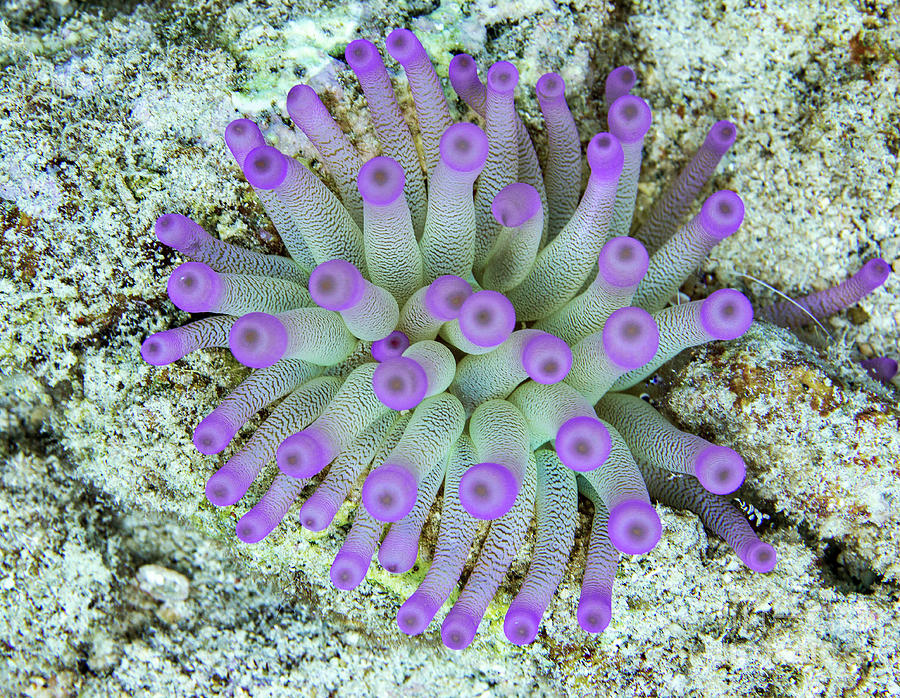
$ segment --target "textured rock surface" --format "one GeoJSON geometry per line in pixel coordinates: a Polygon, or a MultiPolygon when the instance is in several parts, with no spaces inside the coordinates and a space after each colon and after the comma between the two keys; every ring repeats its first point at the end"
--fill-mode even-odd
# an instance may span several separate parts
{"type": "MultiPolygon", "coordinates": [[[[897,673],[897,392],[871,384],[845,359],[856,352],[898,355],[900,277],[828,327],[839,342],[823,357],[784,333],[760,328],[739,343],[703,351],[666,375],[653,392],[676,420],[744,453],[752,467],[741,496],[767,517],[762,530],[781,555],[775,574],[754,577],[691,516],[663,510],[664,540],[651,554],[621,564],[612,626],[598,639],[582,634],[573,619],[584,549],[580,547],[535,645],[517,650],[502,639],[502,609],[524,568],[526,549],[471,651],[451,655],[432,633],[410,642],[395,630],[393,613],[424,569],[394,580],[374,569],[355,593],[333,591],[326,574],[346,525],[314,537],[286,524],[259,547],[238,545],[232,525],[248,505],[217,512],[201,496],[216,461],[199,456],[189,441],[192,428],[245,373],[224,351],[199,354],[161,370],[142,365],[136,350],[145,335],[185,320],[165,299],[165,277],[179,260],[156,244],[149,226],[168,209],[194,217],[223,239],[266,252],[281,246],[221,142],[224,125],[240,113],[257,119],[278,147],[310,158],[312,148],[287,125],[283,94],[298,79],[314,84],[363,148],[373,152],[363,101],[339,59],[345,43],[356,35],[379,37],[400,23],[416,28],[443,72],[453,51],[466,50],[481,60],[514,59],[527,86],[547,69],[563,72],[584,141],[598,129],[602,79],[612,66],[631,61],[654,113],[638,202],[643,207],[669,182],[715,118],[735,118],[741,134],[715,185],[740,190],[749,211],[743,230],[721,246],[689,292],[742,282],[743,272],[790,293],[821,289],[879,254],[898,267],[900,198],[897,149],[900,32],[887,4],[766,2],[765,9],[708,2],[639,2],[609,11],[605,3],[515,2],[410,2],[402,15],[394,3],[349,3],[325,10],[295,2],[43,3],[6,1],[0,11],[0,364],[2,372],[2,547],[0,692],[36,695],[290,695],[288,687],[308,686],[312,695],[381,695],[399,686],[410,695],[652,694],[663,695],[891,695],[900,691],[897,673]],[[181,602],[147,581],[149,564],[186,578],[189,598],[181,602]]],[[[531,125],[540,123],[532,90],[521,89],[518,102],[531,125]]],[[[747,291],[763,302],[769,292],[748,282],[747,291]]]]}

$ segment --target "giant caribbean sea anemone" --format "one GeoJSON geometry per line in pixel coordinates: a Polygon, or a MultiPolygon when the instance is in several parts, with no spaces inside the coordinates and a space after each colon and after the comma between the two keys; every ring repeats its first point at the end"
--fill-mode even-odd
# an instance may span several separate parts
{"type": "Polygon", "coordinates": [[[617,68],[607,78],[608,131],[590,138],[584,153],[590,172],[582,193],[582,148],[560,75],[546,73],[535,85],[546,131],[547,159],[542,164],[513,103],[519,73],[508,61],[492,64],[483,83],[472,57],[458,54],[449,65],[450,83],[481,123],[454,123],[438,77],[415,34],[399,28],[387,37],[387,51],[406,71],[420,133],[409,132],[378,48],[363,39],[348,44],[345,57],[361,84],[383,154],[365,162],[310,87],[298,84],[287,96],[287,111],[316,148],[332,182],[328,186],[304,165],[266,144],[257,124],[242,118],[228,125],[224,140],[278,231],[291,257],[259,254],[219,241],[190,219],[172,212],[156,220],[158,240],[193,259],[172,271],[168,295],[182,311],[216,314],[151,336],[141,346],[150,364],[166,365],[199,348],[226,348],[253,371],[194,431],[194,444],[203,455],[220,454],[254,413],[278,402],[259,428],[209,479],[205,495],[215,507],[235,506],[273,460],[279,471],[263,496],[239,520],[235,533],[246,544],[263,540],[304,494],[298,522],[310,531],[323,531],[361,480],[361,504],[330,572],[335,587],[351,590],[363,580],[374,558],[390,573],[402,574],[414,567],[424,522],[440,498],[440,528],[423,583],[398,610],[397,625],[407,635],[422,633],[456,588],[474,546],[478,557],[440,629],[444,643],[455,650],[468,646],[507,569],[528,535],[535,536],[528,571],[505,616],[504,634],[517,645],[532,642],[566,566],[575,538],[579,493],[592,502],[594,513],[578,609],[579,625],[593,634],[608,626],[618,556],[649,552],[661,537],[661,523],[650,499],[695,512],[753,571],[768,572],[776,566],[776,551],[760,540],[740,510],[727,498],[744,480],[746,466],[738,453],[676,428],[639,395],[640,384],[689,346],[740,337],[754,319],[750,303],[738,290],[721,289],[701,300],[670,305],[681,284],[719,241],[739,230],[745,210],[736,192],[716,191],[685,224],[697,194],[737,136],[735,124],[719,120],[683,171],[638,227],[632,223],[644,137],[651,125],[650,107],[631,92],[636,78],[630,67],[617,68]]]}

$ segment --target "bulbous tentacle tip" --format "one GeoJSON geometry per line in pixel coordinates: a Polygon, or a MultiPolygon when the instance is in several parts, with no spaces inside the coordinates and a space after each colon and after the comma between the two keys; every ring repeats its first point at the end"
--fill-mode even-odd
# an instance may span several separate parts
{"type": "Polygon", "coordinates": [[[649,266],[649,255],[644,245],[634,238],[623,236],[609,239],[602,248],[598,258],[598,271],[600,275],[608,284],[622,288],[634,286],[642,280],[649,266]]]}
{"type": "Polygon", "coordinates": [[[234,324],[229,334],[229,347],[236,360],[250,368],[264,368],[272,365],[282,358],[286,352],[288,339],[286,327],[277,317],[264,313],[249,313],[238,319],[234,324]]]}
{"type": "Polygon", "coordinates": [[[471,286],[461,277],[453,275],[444,275],[435,279],[429,286],[425,293],[423,301],[426,309],[429,313],[438,319],[445,322],[457,318],[464,303],[473,293],[471,286]]]}
{"type": "Polygon", "coordinates": [[[566,467],[579,472],[592,471],[604,464],[611,451],[611,437],[608,430],[600,420],[589,416],[578,416],[568,420],[561,425],[557,432],[555,440],[555,448],[560,459],[566,467]]]}
{"type": "Polygon", "coordinates": [[[612,87],[616,93],[621,95],[630,91],[636,85],[636,75],[633,69],[629,66],[623,65],[612,70],[608,76],[605,85],[608,92],[612,87]]]}
{"type": "Polygon", "coordinates": [[[571,368],[573,359],[571,349],[565,341],[549,333],[543,333],[528,340],[523,347],[521,363],[528,376],[537,383],[548,385],[557,383],[567,376],[571,368]]]}
{"type": "Polygon", "coordinates": [[[504,226],[513,228],[520,226],[538,214],[541,209],[541,202],[540,195],[534,187],[526,183],[517,182],[506,186],[497,193],[492,201],[491,210],[493,216],[497,222],[504,226]]]}
{"type": "Polygon", "coordinates": [[[239,540],[245,543],[250,544],[258,543],[268,536],[274,527],[273,522],[269,521],[265,515],[255,509],[251,509],[236,523],[236,534],[239,540]]]}
{"type": "Polygon", "coordinates": [[[399,356],[385,360],[378,365],[374,371],[372,380],[373,390],[377,398],[390,409],[399,411],[413,409],[424,399],[428,386],[428,380],[427,373],[421,365],[411,358],[399,356]]]}
{"type": "Polygon", "coordinates": [[[386,464],[377,468],[369,474],[363,485],[362,492],[363,503],[367,510],[375,519],[385,522],[393,522],[398,521],[406,516],[414,506],[418,490],[416,479],[410,471],[400,465],[392,464],[386,464]]]}
{"type": "Polygon", "coordinates": [[[462,333],[469,341],[480,347],[492,347],[501,345],[513,331],[516,319],[515,310],[511,302],[500,292],[489,290],[482,290],[469,296],[461,306],[459,316],[459,326],[462,333]]]}
{"type": "Polygon", "coordinates": [[[360,194],[365,202],[377,206],[385,206],[394,202],[402,195],[405,184],[405,174],[402,166],[394,159],[384,156],[376,156],[367,161],[360,169],[357,178],[357,184],[360,194]]]}
{"type": "Polygon", "coordinates": [[[739,551],[739,556],[744,563],[754,572],[765,573],[771,572],[777,564],[777,553],[772,545],[758,540],[751,543],[739,551]]]}
{"type": "Polygon", "coordinates": [[[577,619],[581,628],[589,633],[600,633],[608,627],[612,616],[612,606],[611,597],[601,593],[589,592],[581,594],[577,610],[577,619]]]}
{"type": "Polygon", "coordinates": [[[177,334],[171,330],[166,330],[147,337],[142,343],[140,351],[142,358],[146,363],[157,366],[168,365],[181,358],[186,354],[180,349],[180,344],[177,340],[177,334]]]}
{"type": "Polygon", "coordinates": [[[611,361],[622,370],[633,370],[645,365],[655,356],[659,346],[659,330],[655,320],[648,312],[641,308],[631,306],[614,311],[608,318],[601,335],[605,353],[611,361]]]}
{"type": "Polygon", "coordinates": [[[540,105],[544,107],[559,103],[565,100],[565,91],[566,87],[564,79],[558,74],[550,72],[543,75],[539,78],[536,84],[536,92],[540,105]]]}
{"type": "Polygon", "coordinates": [[[488,140],[483,130],[475,124],[465,122],[454,124],[446,129],[440,140],[439,150],[442,161],[452,169],[458,172],[470,172],[481,169],[485,164],[488,152],[488,140]]]}
{"type": "Polygon", "coordinates": [[[328,310],[337,311],[346,310],[356,305],[363,296],[365,289],[365,283],[362,275],[354,265],[342,259],[334,259],[317,265],[310,274],[309,285],[310,296],[317,305],[328,310]]]}
{"type": "Polygon", "coordinates": [[[319,473],[331,460],[329,450],[320,437],[315,431],[307,429],[287,437],[279,446],[276,453],[276,462],[280,471],[288,476],[296,478],[304,478],[311,477],[319,473]]]}
{"type": "Polygon", "coordinates": [[[412,569],[416,561],[418,553],[418,548],[417,541],[409,545],[391,545],[387,544],[390,539],[386,538],[379,549],[378,554],[378,560],[383,569],[392,574],[402,574],[412,569]]]}
{"type": "Polygon", "coordinates": [[[508,95],[513,93],[519,80],[519,73],[516,67],[512,63],[505,61],[498,61],[489,68],[487,78],[487,86],[496,92],[508,95]]]}
{"type": "Polygon", "coordinates": [[[403,331],[395,330],[384,338],[373,342],[371,349],[371,354],[376,361],[381,362],[398,357],[410,346],[410,342],[409,338],[403,331]]]}
{"type": "Polygon", "coordinates": [[[586,151],[586,158],[590,167],[592,176],[602,181],[616,181],[620,177],[624,162],[624,152],[618,138],[611,133],[602,132],[597,134],[589,141],[586,151]]]}
{"type": "Polygon", "coordinates": [[[729,236],[738,230],[744,218],[745,208],[742,200],[737,193],[727,190],[721,190],[708,197],[702,207],[699,218],[701,227],[714,239],[721,240],[729,236]]]}
{"type": "Polygon", "coordinates": [[[313,88],[305,84],[296,84],[289,90],[286,101],[286,106],[289,112],[302,114],[308,110],[314,108],[318,108],[321,103],[320,98],[313,88]]]}
{"type": "Polygon", "coordinates": [[[187,312],[208,312],[214,309],[224,293],[225,286],[221,276],[205,264],[198,262],[185,262],[175,269],[170,276],[167,285],[167,291],[170,299],[178,308],[187,312]]]}
{"type": "Polygon", "coordinates": [[[524,646],[534,641],[540,625],[542,614],[530,607],[524,605],[513,603],[508,608],[504,621],[504,633],[509,641],[515,645],[524,646]]]}
{"type": "Polygon", "coordinates": [[[746,477],[746,466],[741,456],[734,450],[727,447],[712,445],[705,448],[698,453],[695,464],[695,474],[703,487],[714,494],[723,495],[732,493],[740,487],[746,477]]]}
{"type": "Polygon", "coordinates": [[[616,505],[609,514],[608,530],[611,542],[621,553],[633,555],[645,553],[653,549],[660,539],[662,529],[660,519],[653,506],[647,502],[640,500],[628,500],[616,505]]]}
{"type": "Polygon", "coordinates": [[[412,594],[402,605],[398,611],[397,618],[397,623],[400,630],[407,635],[417,635],[423,632],[433,618],[438,607],[425,596],[417,591],[412,594]]]}
{"type": "MultiPolygon", "coordinates": [[[[866,369],[871,377],[882,382],[887,383],[891,381],[898,372],[898,362],[894,359],[887,357],[873,357],[860,362],[861,366],[866,369]]],[[[143,354],[143,346],[142,348],[142,356],[143,354]]]]}
{"type": "Polygon", "coordinates": [[[299,514],[299,520],[302,527],[310,531],[317,532],[325,530],[331,523],[336,513],[336,508],[328,501],[314,492],[302,505],[299,514]]]}
{"type": "Polygon", "coordinates": [[[266,145],[252,149],[248,154],[243,164],[243,171],[246,179],[253,187],[263,190],[271,190],[280,186],[284,181],[287,175],[288,167],[287,157],[274,147],[266,145]]]}
{"type": "Polygon", "coordinates": [[[366,73],[384,66],[377,48],[372,42],[365,39],[358,39],[349,43],[345,51],[345,59],[355,73],[366,73]]]}
{"type": "Polygon", "coordinates": [[[617,98],[608,111],[608,123],[610,131],[623,143],[633,143],[643,139],[650,127],[652,120],[652,115],[650,107],[643,99],[631,94],[626,94],[617,98]]]}
{"type": "Polygon", "coordinates": [[[493,520],[503,515],[512,507],[519,490],[519,484],[512,472],[505,466],[498,463],[485,462],[473,465],[461,476],[459,486],[459,500],[466,511],[474,518],[482,520],[493,520]]]}
{"type": "Polygon", "coordinates": [[[732,289],[721,289],[716,291],[703,301],[700,310],[700,319],[702,328],[715,339],[722,340],[730,340],[742,336],[753,322],[753,310],[750,301],[739,291],[732,289]]]}
{"type": "Polygon", "coordinates": [[[210,455],[218,453],[225,449],[237,433],[232,424],[218,412],[213,411],[196,426],[193,435],[193,444],[197,450],[205,455],[210,455]]]}
{"type": "Polygon", "coordinates": [[[715,123],[710,129],[704,141],[704,146],[711,149],[718,154],[721,155],[728,151],[735,141],[737,134],[737,128],[735,124],[726,120],[722,120],[715,123]]]}
{"type": "Polygon", "coordinates": [[[387,37],[385,43],[387,52],[399,63],[404,66],[414,61],[427,57],[425,50],[417,36],[410,30],[403,28],[393,29],[387,37]]]}
{"type": "Polygon", "coordinates": [[[209,478],[206,484],[205,493],[207,500],[216,507],[222,507],[229,506],[240,500],[245,493],[247,487],[243,487],[232,472],[220,469],[209,478]]]}
{"type": "Polygon", "coordinates": [[[195,222],[183,215],[174,213],[167,213],[158,217],[154,225],[154,230],[157,237],[163,244],[176,249],[182,249],[190,244],[196,239],[199,227],[195,222]]]}
{"type": "Polygon", "coordinates": [[[330,569],[330,578],[334,586],[338,589],[348,591],[356,588],[363,580],[372,561],[356,553],[342,549],[337,554],[330,569]]]}
{"type": "Polygon", "coordinates": [[[457,84],[461,81],[468,82],[474,77],[477,77],[477,64],[473,57],[468,54],[462,53],[454,56],[451,60],[448,67],[448,72],[451,83],[457,84]]]}
{"type": "Polygon", "coordinates": [[[237,160],[239,153],[246,153],[253,148],[258,146],[263,140],[262,134],[257,124],[249,119],[242,118],[231,121],[226,127],[224,136],[226,145],[237,160]]]}
{"type": "Polygon", "coordinates": [[[865,263],[856,274],[865,285],[873,290],[884,283],[890,274],[892,268],[884,259],[876,258],[865,263]]]}
{"type": "Polygon", "coordinates": [[[468,614],[458,611],[454,607],[446,616],[441,627],[441,637],[445,646],[454,650],[462,650],[470,645],[477,631],[478,622],[468,614]]]}

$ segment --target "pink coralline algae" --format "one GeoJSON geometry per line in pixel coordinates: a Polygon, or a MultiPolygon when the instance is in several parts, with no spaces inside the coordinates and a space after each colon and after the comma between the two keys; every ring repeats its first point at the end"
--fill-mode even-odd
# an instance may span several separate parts
{"type": "Polygon", "coordinates": [[[188,218],[169,212],[155,223],[158,239],[193,259],[175,269],[168,282],[169,298],[183,311],[216,314],[149,337],[141,348],[145,361],[164,366],[199,348],[229,348],[238,361],[256,370],[195,428],[194,443],[201,454],[220,454],[255,412],[278,403],[243,446],[209,478],[205,494],[215,507],[234,506],[273,460],[279,469],[269,489],[237,522],[236,536],[250,544],[267,537],[303,495],[297,518],[310,531],[325,530],[364,472],[360,506],[330,572],[335,587],[352,590],[363,580],[374,559],[394,575],[409,571],[417,559],[422,528],[433,506],[440,506],[439,531],[426,576],[396,615],[400,632],[422,634],[456,588],[473,546],[480,545],[477,561],[440,628],[445,645],[460,650],[472,642],[484,613],[527,535],[535,538],[528,571],[505,616],[504,633],[513,644],[531,643],[561,578],[574,542],[580,494],[592,502],[594,512],[577,615],[582,629],[595,634],[608,626],[619,554],[640,555],[657,545],[662,524],[650,499],[693,511],[755,572],[771,572],[777,557],[728,498],[744,481],[745,465],[739,453],[677,429],[647,402],[628,392],[687,347],[740,337],[754,320],[750,302],[737,290],[721,289],[703,300],[669,305],[681,284],[718,242],[739,230],[744,204],[734,191],[717,191],[682,225],[695,197],[738,135],[734,123],[714,122],[697,153],[639,227],[632,224],[644,138],[651,124],[651,108],[631,91],[636,77],[629,67],[616,68],[607,79],[608,130],[591,137],[584,154],[590,173],[582,193],[582,147],[559,74],[545,74],[536,86],[548,144],[542,164],[514,105],[519,73],[510,62],[494,63],[482,83],[473,57],[458,54],[450,63],[449,82],[482,124],[454,123],[438,77],[415,34],[400,28],[387,37],[387,51],[405,70],[418,119],[418,139],[407,128],[379,50],[367,40],[352,41],[345,53],[365,95],[383,155],[365,161],[309,86],[297,85],[287,96],[287,112],[316,148],[333,186],[328,186],[301,163],[267,144],[255,123],[239,118],[226,128],[225,142],[279,232],[290,257],[257,254],[217,240],[188,218]],[[491,522],[480,537],[479,520],[491,522]]]}

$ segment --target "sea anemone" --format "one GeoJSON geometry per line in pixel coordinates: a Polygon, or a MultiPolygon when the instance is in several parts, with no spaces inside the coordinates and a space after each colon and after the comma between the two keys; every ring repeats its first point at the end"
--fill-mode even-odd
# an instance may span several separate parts
{"type": "Polygon", "coordinates": [[[612,590],[619,554],[644,554],[658,543],[662,524],[650,499],[693,511],[754,571],[772,571],[777,555],[726,497],[744,482],[745,464],[737,452],[677,429],[633,389],[685,348],[741,336],[754,318],[749,301],[737,290],[719,289],[703,300],[669,305],[682,283],[717,243],[739,229],[745,210],[738,194],[718,190],[684,226],[680,223],[736,136],[735,124],[719,120],[676,181],[630,238],[644,137],[652,123],[649,105],[631,93],[636,76],[628,66],[615,69],[606,82],[609,132],[597,133],[585,147],[590,176],[582,193],[582,149],[560,75],[546,73],[535,86],[546,128],[547,154],[543,167],[514,105],[518,70],[504,60],[491,66],[483,84],[472,56],[456,55],[449,66],[450,83],[483,125],[454,123],[438,77],[416,35],[400,28],[387,37],[387,52],[405,69],[420,128],[416,139],[406,125],[381,56],[368,40],[350,42],[345,55],[364,92],[383,154],[365,162],[310,87],[298,84],[287,96],[287,112],[317,149],[332,186],[264,141],[260,128],[246,118],[229,123],[224,140],[275,225],[291,257],[257,254],[217,240],[186,216],[168,212],[155,223],[158,239],[193,259],[172,271],[168,295],[182,311],[217,314],[149,337],[140,349],[146,362],[162,366],[201,348],[228,347],[238,361],[256,370],[195,428],[194,445],[205,455],[220,454],[254,413],[281,400],[246,443],[209,478],[205,495],[216,507],[234,506],[273,459],[279,470],[267,492],[237,522],[236,535],[247,544],[261,541],[276,527],[309,484],[311,492],[298,512],[302,527],[323,531],[366,471],[352,527],[330,570],[335,587],[352,590],[365,577],[377,548],[378,562],[394,575],[409,571],[417,559],[422,528],[441,491],[439,532],[425,579],[398,611],[398,629],[411,635],[423,632],[458,584],[473,546],[481,542],[476,562],[440,629],[444,644],[457,650],[469,645],[507,569],[531,530],[535,538],[529,569],[505,617],[504,634],[517,645],[532,642],[574,546],[579,493],[592,502],[594,512],[577,615],[583,629],[596,634],[610,623],[612,590]]]}

